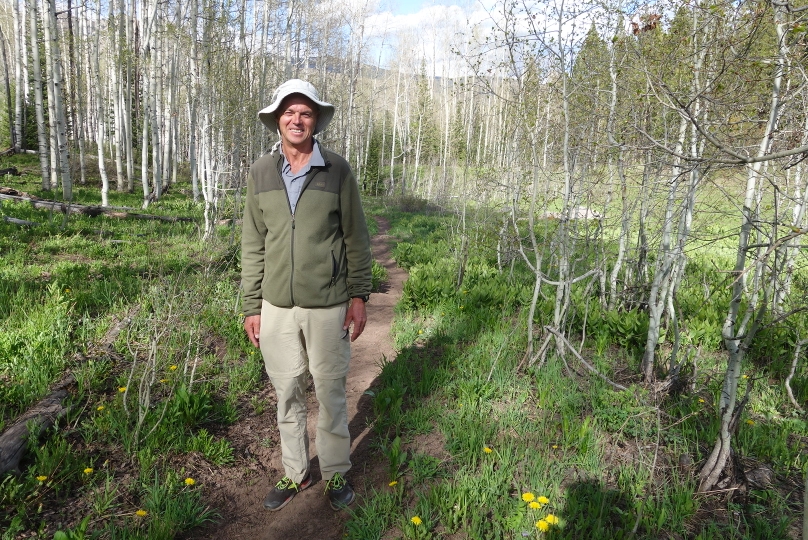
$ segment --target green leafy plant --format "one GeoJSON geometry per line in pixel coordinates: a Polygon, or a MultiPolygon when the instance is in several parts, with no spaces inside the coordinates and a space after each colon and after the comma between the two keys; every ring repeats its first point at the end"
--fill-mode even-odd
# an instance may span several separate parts
{"type": "Polygon", "coordinates": [[[209,420],[213,407],[210,397],[206,392],[191,392],[187,385],[183,384],[176,389],[169,408],[169,415],[178,420],[188,427],[192,427],[209,420]]]}

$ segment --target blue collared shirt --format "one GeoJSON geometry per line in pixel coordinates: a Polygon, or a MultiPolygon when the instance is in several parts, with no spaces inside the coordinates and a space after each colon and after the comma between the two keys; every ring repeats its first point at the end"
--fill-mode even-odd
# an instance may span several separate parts
{"type": "Polygon", "coordinates": [[[287,160],[281,147],[282,165],[282,178],[285,184],[288,198],[292,214],[294,214],[297,202],[298,202],[306,176],[313,167],[320,166],[324,166],[325,162],[319,149],[319,145],[314,141],[312,153],[307,164],[302,167],[297,173],[292,173],[291,166],[287,160]]]}

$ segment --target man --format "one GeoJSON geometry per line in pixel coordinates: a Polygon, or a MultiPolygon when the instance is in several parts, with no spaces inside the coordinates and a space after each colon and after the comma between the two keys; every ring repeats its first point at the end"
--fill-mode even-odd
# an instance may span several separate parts
{"type": "Polygon", "coordinates": [[[352,504],[356,495],[344,476],[351,467],[346,395],[346,378],[350,357],[350,343],[360,336],[367,322],[365,306],[371,290],[371,257],[369,236],[356,181],[346,160],[322,147],[313,136],[326,128],[334,113],[334,106],[321,100],[314,86],[296,78],[283,83],[274,94],[272,104],[259,112],[259,118],[268,128],[279,133],[280,140],[269,153],[257,160],[250,169],[242,237],[242,272],[244,327],[253,346],[260,347],[268,374],[277,393],[277,418],[281,441],[284,475],[265,498],[264,507],[274,512],[283,508],[296,494],[311,484],[306,416],[306,368],[311,372],[319,405],[316,441],[321,470],[330,504],[335,510],[352,504]]]}

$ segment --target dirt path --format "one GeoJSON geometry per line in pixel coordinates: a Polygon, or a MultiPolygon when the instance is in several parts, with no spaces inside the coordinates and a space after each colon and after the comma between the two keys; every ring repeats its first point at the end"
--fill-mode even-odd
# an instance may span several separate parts
{"type": "MultiPolygon", "coordinates": [[[[202,461],[183,464],[191,468],[205,487],[208,503],[220,512],[221,517],[215,525],[190,532],[183,538],[227,540],[244,539],[265,540],[291,538],[326,540],[343,538],[343,528],[349,514],[345,511],[333,512],[325,495],[316,452],[316,424],[318,408],[311,383],[308,396],[308,429],[311,442],[313,485],[295,497],[287,507],[276,513],[265,511],[261,503],[274,482],[282,476],[281,454],[275,422],[276,404],[274,392],[267,380],[266,389],[257,396],[267,407],[259,414],[250,415],[218,435],[228,438],[236,450],[236,460],[233,466],[212,470],[202,461]]],[[[394,354],[390,331],[395,306],[400,297],[406,272],[396,266],[391,256],[391,238],[386,235],[390,224],[385,220],[377,217],[380,233],[372,238],[373,257],[388,270],[388,281],[379,293],[374,293],[367,305],[368,321],[364,333],[352,346],[352,361],[347,383],[348,410],[352,447],[351,459],[354,466],[347,476],[360,498],[371,488],[381,489],[386,483],[386,463],[370,449],[370,431],[368,424],[372,417],[372,399],[364,392],[374,385],[382,356],[392,360],[394,354]]]]}

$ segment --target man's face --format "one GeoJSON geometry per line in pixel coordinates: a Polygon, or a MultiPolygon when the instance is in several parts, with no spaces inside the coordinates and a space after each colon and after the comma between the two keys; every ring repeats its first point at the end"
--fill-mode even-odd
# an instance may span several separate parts
{"type": "Polygon", "coordinates": [[[292,95],[284,100],[278,110],[278,124],[284,145],[295,147],[303,147],[302,150],[307,150],[313,136],[317,120],[317,114],[316,105],[303,95],[292,95]]]}

